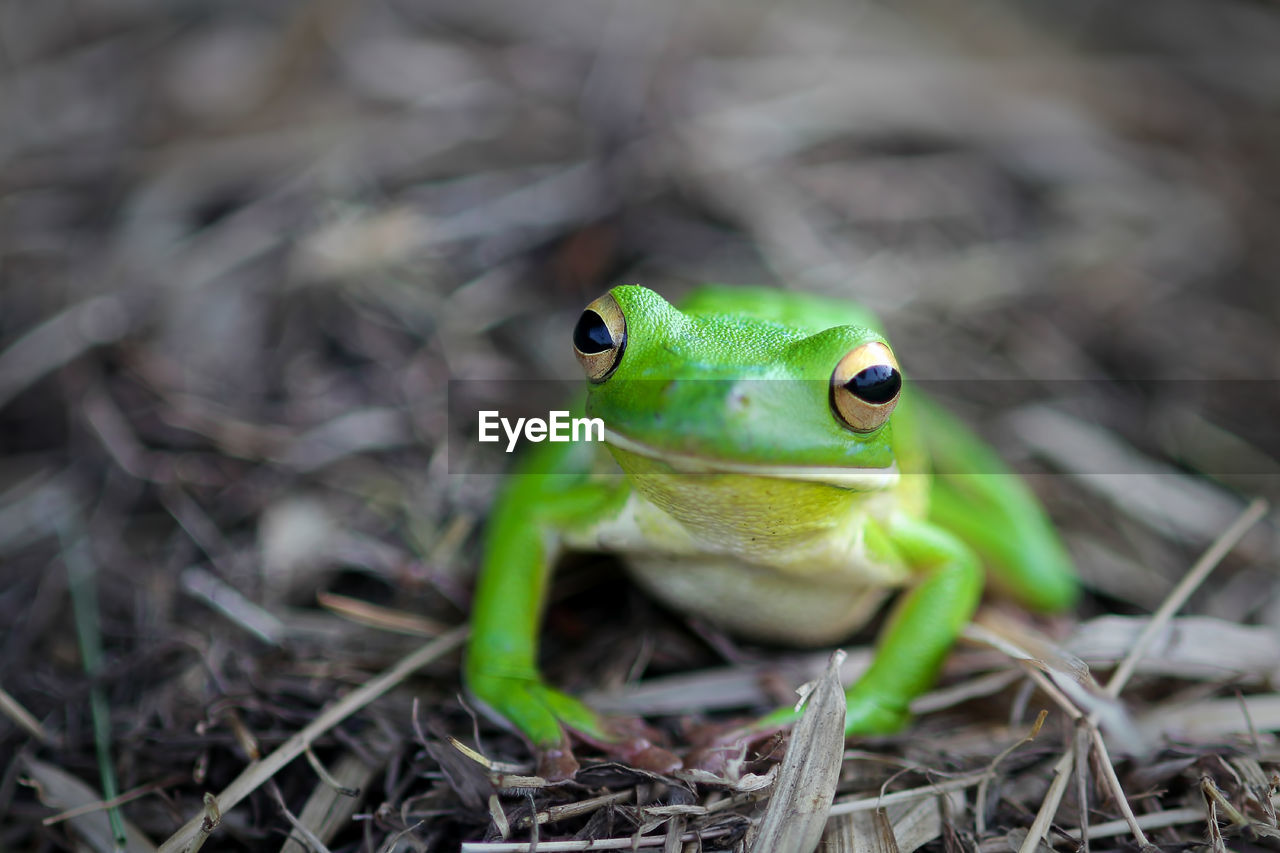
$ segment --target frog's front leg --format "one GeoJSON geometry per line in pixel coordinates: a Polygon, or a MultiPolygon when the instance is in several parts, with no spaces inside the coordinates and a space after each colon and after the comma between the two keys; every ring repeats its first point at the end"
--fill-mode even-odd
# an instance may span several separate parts
{"type": "Polygon", "coordinates": [[[520,507],[521,500],[510,492],[501,499],[490,521],[485,558],[476,589],[465,668],[466,684],[474,697],[533,741],[543,761],[565,765],[554,776],[572,773],[569,745],[562,724],[596,734],[600,732],[599,720],[588,708],[545,685],[536,665],[539,625],[557,545],[549,533],[544,504],[520,507]]]}
{"type": "Polygon", "coordinates": [[[466,685],[476,699],[531,740],[539,755],[539,775],[557,778],[569,777],[577,768],[565,730],[571,730],[625,758],[653,769],[668,770],[679,761],[642,737],[604,719],[584,703],[545,684],[537,667],[538,634],[554,561],[559,552],[561,532],[575,525],[591,522],[625,500],[626,490],[612,484],[559,474],[534,473],[526,471],[515,476],[497,502],[487,531],[485,556],[476,591],[465,668],[466,685]]]}
{"type": "MultiPolygon", "coordinates": [[[[888,523],[866,520],[862,538],[872,558],[907,563],[918,576],[913,586],[898,600],[878,639],[870,668],[847,690],[846,734],[883,734],[899,730],[908,719],[910,702],[932,686],[949,650],[973,615],[981,596],[983,577],[978,558],[968,546],[948,532],[929,523],[904,516],[896,516],[888,523]]],[[[796,713],[787,707],[768,715],[752,727],[756,731],[790,725],[796,713]]]]}
{"type": "Polygon", "coordinates": [[[907,721],[910,701],[932,687],[948,652],[972,617],[981,597],[983,575],[977,556],[967,545],[947,531],[920,520],[903,516],[894,518],[884,531],[891,546],[920,577],[913,587],[899,599],[879,637],[871,666],[847,691],[846,734],[888,733],[897,730],[907,721]]]}

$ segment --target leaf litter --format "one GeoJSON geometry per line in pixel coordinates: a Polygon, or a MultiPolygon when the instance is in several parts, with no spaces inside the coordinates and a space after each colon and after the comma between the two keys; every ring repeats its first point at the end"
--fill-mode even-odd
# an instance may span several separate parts
{"type": "MultiPolygon", "coordinates": [[[[639,281],[674,295],[701,281],[765,283],[854,297],[881,313],[908,367],[1028,474],[1069,543],[1090,594],[1077,613],[1034,621],[993,600],[903,734],[845,745],[824,849],[984,849],[1274,844],[1280,766],[1274,516],[1231,525],[1256,496],[1278,500],[1276,226],[1275,66],[1280,14],[1257,4],[1138,3],[1089,11],[1004,3],[969,12],[924,2],[881,7],[662,2],[616,8],[559,0],[530,15],[502,3],[116,4],[85,0],[3,9],[7,92],[0,124],[0,847],[83,847],[386,850],[752,849],[788,751],[778,742],[735,757],[731,773],[666,776],[590,761],[573,784],[547,784],[521,741],[476,714],[461,695],[457,652],[497,464],[470,453],[449,408],[451,380],[574,377],[564,336],[582,305],[617,281],[639,281]],[[77,529],[95,574],[102,660],[91,685],[81,666],[68,592],[64,531],[77,529]],[[103,804],[89,696],[103,694],[119,796],[103,804]]],[[[678,748],[700,726],[773,708],[822,671],[827,655],[757,649],[661,611],[630,588],[607,560],[566,564],[544,629],[549,677],[623,712],[652,714],[678,748]]],[[[844,680],[865,663],[870,633],[851,639],[844,680]]]]}

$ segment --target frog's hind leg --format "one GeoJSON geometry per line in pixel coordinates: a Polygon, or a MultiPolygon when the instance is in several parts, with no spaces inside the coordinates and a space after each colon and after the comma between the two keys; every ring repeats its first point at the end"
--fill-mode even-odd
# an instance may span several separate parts
{"type": "Polygon", "coordinates": [[[1035,495],[1018,475],[1009,469],[994,451],[949,413],[917,395],[911,402],[917,416],[916,427],[930,455],[934,479],[929,498],[929,520],[950,531],[976,551],[989,568],[991,584],[1031,609],[1050,611],[1068,609],[1078,597],[1078,580],[1063,545],[1035,495]]]}

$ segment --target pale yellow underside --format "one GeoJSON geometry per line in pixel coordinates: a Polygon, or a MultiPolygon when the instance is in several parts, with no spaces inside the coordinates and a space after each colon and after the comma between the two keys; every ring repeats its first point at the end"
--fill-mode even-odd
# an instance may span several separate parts
{"type": "Polygon", "coordinates": [[[644,448],[633,445],[624,451],[615,445],[609,449],[634,486],[628,501],[617,515],[564,538],[568,547],[607,551],[621,556],[638,583],[656,598],[676,609],[705,619],[731,632],[758,640],[803,646],[824,645],[841,641],[864,624],[891,589],[909,582],[909,570],[900,561],[871,553],[864,538],[867,524],[885,524],[893,513],[924,511],[920,477],[899,478],[892,469],[848,474],[839,486],[825,481],[816,467],[810,479],[795,478],[784,470],[738,466],[727,473],[701,463],[702,471],[676,470],[665,460],[642,455],[644,448]]]}

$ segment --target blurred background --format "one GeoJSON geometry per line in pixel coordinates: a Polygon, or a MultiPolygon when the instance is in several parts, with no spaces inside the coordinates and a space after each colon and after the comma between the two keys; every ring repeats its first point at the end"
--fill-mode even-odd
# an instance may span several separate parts
{"type": "MultiPolygon", "coordinates": [[[[1102,610],[1141,612],[1156,605],[1193,556],[1256,494],[1278,495],[1280,402],[1280,8],[1265,2],[907,3],[549,0],[249,2],[245,0],[5,0],[0,9],[0,686],[47,726],[48,744],[0,717],[0,846],[42,850],[68,837],[26,786],[32,754],[93,785],[96,777],[85,685],[93,680],[108,696],[123,788],[169,780],[164,797],[140,800],[129,814],[158,842],[244,764],[228,719],[248,719],[265,744],[279,741],[331,697],[421,641],[369,629],[317,592],[346,593],[414,616],[424,634],[464,620],[481,527],[498,478],[467,475],[466,458],[448,454],[448,380],[576,378],[568,337],[580,308],[612,284],[638,281],[674,298],[696,283],[765,284],[853,297],[880,313],[910,375],[945,382],[944,395],[1033,480],[1061,525],[1102,610]],[[83,672],[67,585],[77,572],[95,581],[105,657],[93,679],[83,672]],[[966,389],[981,379],[1043,387],[1046,405],[975,403],[966,389]],[[231,589],[278,620],[251,631],[212,602],[231,589]]],[[[1278,625],[1272,544],[1255,536],[1197,608],[1236,621],[1278,625]]],[[[453,659],[418,686],[433,721],[467,735],[453,659]]],[[[559,684],[585,683],[638,640],[550,666],[559,684]]],[[[229,830],[244,845],[280,844],[271,814],[252,814],[229,830]]],[[[369,716],[383,738],[408,737],[408,699],[369,716]]],[[[399,754],[405,776],[374,795],[398,804],[429,759],[399,754]]],[[[422,832],[453,839],[469,824],[444,804],[422,832]]],[[[439,781],[419,784],[442,804],[453,794],[439,781]]]]}

